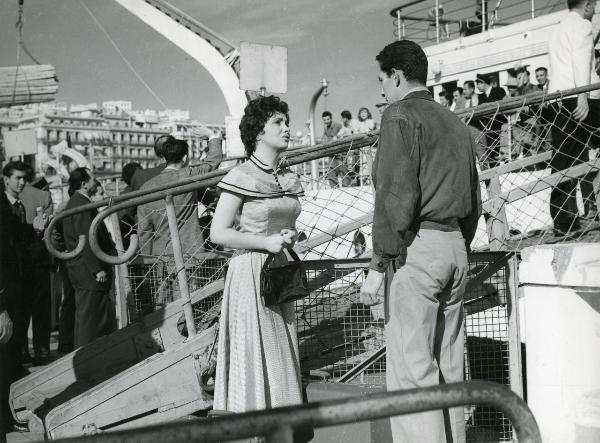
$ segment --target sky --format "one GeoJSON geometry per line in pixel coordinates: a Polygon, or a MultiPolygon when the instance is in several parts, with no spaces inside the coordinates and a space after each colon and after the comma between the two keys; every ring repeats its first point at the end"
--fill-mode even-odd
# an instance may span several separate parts
{"type": "MultiPolygon", "coordinates": [[[[112,0],[24,0],[24,39],[30,51],[40,62],[55,65],[60,84],[57,100],[77,104],[119,99],[132,101],[134,109],[162,109],[161,105],[133,74],[80,3],[84,2],[116,43],[129,62],[169,108],[189,109],[191,117],[207,123],[223,123],[227,110],[223,97],[216,84],[202,66],[173,44],[112,0]]],[[[375,103],[382,101],[377,79],[378,67],[374,59],[379,50],[395,39],[393,20],[388,11],[407,1],[395,0],[170,0],[172,4],[211,28],[234,44],[244,41],[286,46],[288,50],[288,93],[279,95],[290,104],[292,131],[304,130],[310,99],[324,77],[329,83],[329,95],[316,106],[319,114],[327,107],[338,121],[340,111],[347,109],[355,115],[359,107],[366,106],[376,115],[375,103]]],[[[14,66],[17,62],[17,33],[14,25],[17,18],[17,0],[0,0],[0,66],[14,66]]],[[[474,0],[448,0],[447,10],[456,10],[454,15],[471,16],[474,9],[474,0]]],[[[517,0],[507,0],[519,9],[528,3],[517,0]]],[[[434,4],[430,1],[408,11],[415,11],[434,4]]],[[[25,54],[21,54],[21,64],[32,64],[25,54]]],[[[413,37],[425,37],[424,32],[413,37]]]]}

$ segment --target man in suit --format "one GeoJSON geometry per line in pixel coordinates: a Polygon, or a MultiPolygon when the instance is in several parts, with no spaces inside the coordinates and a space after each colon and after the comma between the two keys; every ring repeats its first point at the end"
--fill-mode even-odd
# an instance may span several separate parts
{"type": "Polygon", "coordinates": [[[16,246],[14,242],[16,231],[20,222],[13,213],[8,201],[3,191],[0,196],[0,443],[6,443],[6,435],[12,428],[12,418],[8,401],[10,384],[18,379],[22,372],[20,346],[14,335],[14,321],[17,317],[17,306],[20,295],[18,272],[18,262],[16,252],[16,246]]]}
{"type": "MultiPolygon", "coordinates": [[[[34,359],[36,364],[41,365],[46,363],[49,357],[51,325],[51,291],[50,284],[51,258],[42,239],[38,237],[32,239],[27,248],[26,259],[27,276],[24,280],[24,292],[27,298],[25,317],[25,328],[28,328],[31,319],[33,335],[34,359]]],[[[41,215],[45,222],[49,222],[53,211],[53,207],[50,192],[36,188],[31,183],[33,179],[33,170],[28,164],[26,183],[19,197],[25,208],[27,224],[32,225],[35,217],[41,215]]]]}
{"type": "MultiPolygon", "coordinates": [[[[93,253],[87,241],[81,254],[74,259],[67,261],[67,268],[71,282],[75,290],[75,328],[74,336],[76,348],[83,346],[104,335],[110,334],[115,328],[115,309],[113,301],[110,296],[110,291],[112,284],[112,267],[98,259],[93,253]]],[[[97,183],[92,173],[84,168],[78,168],[71,172],[69,179],[69,193],[71,197],[64,210],[74,209],[92,202],[91,198],[97,191],[97,183]]],[[[95,209],[78,213],[64,219],[62,225],[65,244],[67,250],[73,250],[78,242],[79,235],[83,234],[87,236],[92,221],[98,213],[95,209]]],[[[98,241],[104,251],[109,251],[113,249],[113,245],[106,227],[101,223],[98,233],[98,241]]]]}
{"type": "MultiPolygon", "coordinates": [[[[594,44],[591,21],[596,5],[596,0],[569,0],[567,4],[570,11],[554,32],[549,45],[550,71],[552,75],[550,86],[550,92],[567,90],[600,82],[600,78],[594,68],[594,44]]],[[[589,142],[595,143],[593,137],[589,140],[591,128],[595,129],[600,126],[600,90],[595,90],[588,93],[582,93],[553,104],[552,109],[557,114],[551,128],[553,155],[550,161],[551,171],[557,172],[585,162],[589,160],[589,142]]],[[[563,235],[580,228],[580,221],[576,198],[577,179],[562,181],[551,190],[550,209],[555,229],[559,234],[563,235]]],[[[594,190],[594,184],[598,187],[598,176],[594,173],[583,178],[580,182],[584,202],[585,216],[591,219],[597,217],[597,204],[594,199],[598,200],[598,189],[594,190]]]]}
{"type": "MultiPolygon", "coordinates": [[[[193,175],[204,174],[217,169],[222,159],[222,139],[215,133],[209,141],[208,154],[199,166],[192,167],[186,166],[188,155],[188,146],[187,142],[172,137],[165,142],[163,148],[163,155],[166,161],[166,166],[160,174],[146,182],[141,188],[142,190],[151,189],[166,183],[172,183],[193,175]]],[[[170,233],[166,213],[164,199],[138,206],[137,216],[140,250],[142,254],[156,256],[173,254],[172,250],[170,233]]],[[[198,203],[201,193],[196,192],[174,196],[174,201],[182,246],[184,247],[184,254],[192,255],[203,250],[203,239],[201,227],[198,220],[198,203]]]]}
{"type": "Polygon", "coordinates": [[[12,225],[12,239],[17,259],[18,267],[11,279],[18,279],[19,283],[13,281],[14,287],[13,293],[19,293],[16,297],[17,302],[15,316],[13,320],[15,341],[19,343],[20,351],[24,362],[29,363],[33,360],[30,355],[27,334],[31,309],[28,291],[31,278],[32,266],[31,256],[35,245],[41,242],[48,219],[42,212],[31,217],[31,225],[27,220],[27,212],[21,196],[25,188],[29,166],[20,161],[8,162],[3,168],[4,190],[2,196],[18,223],[12,225]]]}
{"type": "MultiPolygon", "coordinates": [[[[476,123],[481,131],[485,131],[485,138],[479,141],[478,154],[481,164],[489,168],[496,166],[500,153],[500,145],[502,125],[507,122],[504,116],[495,115],[492,117],[486,117],[478,118],[476,123]],[[482,142],[487,146],[481,146],[482,142]]],[[[502,87],[492,86],[492,76],[485,74],[477,74],[476,84],[477,88],[480,92],[477,96],[479,104],[496,102],[506,98],[506,92],[502,87]]]]}

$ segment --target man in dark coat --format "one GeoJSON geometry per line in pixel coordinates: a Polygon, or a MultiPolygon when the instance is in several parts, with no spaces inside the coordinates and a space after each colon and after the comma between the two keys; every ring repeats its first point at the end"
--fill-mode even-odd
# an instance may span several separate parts
{"type": "MultiPolygon", "coordinates": [[[[28,244],[26,252],[26,266],[28,278],[24,279],[24,292],[27,298],[27,310],[25,314],[24,328],[28,329],[30,320],[32,325],[34,354],[36,365],[46,364],[49,356],[51,325],[51,291],[50,274],[52,261],[40,234],[28,244]]],[[[41,216],[45,223],[50,221],[53,211],[53,206],[50,192],[37,188],[31,184],[33,177],[33,168],[28,167],[27,182],[19,196],[25,208],[27,225],[32,225],[35,217],[41,216]]]]}
{"type": "MultiPolygon", "coordinates": [[[[75,291],[76,316],[75,321],[75,347],[81,347],[93,341],[98,337],[109,334],[115,329],[115,307],[110,295],[112,279],[112,267],[98,259],[93,253],[87,241],[81,255],[67,262],[68,273],[75,291]]],[[[97,185],[93,174],[85,168],[77,168],[71,174],[69,180],[69,193],[71,197],[64,210],[73,209],[91,203],[90,197],[96,193],[97,185]]],[[[67,250],[73,250],[78,242],[79,235],[88,235],[92,221],[98,212],[94,210],[88,210],[65,218],[62,223],[65,244],[67,250]]],[[[110,251],[113,247],[107,228],[102,224],[98,232],[98,240],[103,251],[110,251]]]]}

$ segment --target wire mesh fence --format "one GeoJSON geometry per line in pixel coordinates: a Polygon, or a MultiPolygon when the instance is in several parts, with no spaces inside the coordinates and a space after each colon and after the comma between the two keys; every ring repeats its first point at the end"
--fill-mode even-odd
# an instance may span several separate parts
{"type": "Polygon", "coordinates": [[[586,120],[580,121],[572,115],[576,105],[576,97],[561,97],[549,101],[539,94],[524,98],[508,109],[500,110],[503,102],[498,102],[498,108],[481,115],[463,112],[462,116],[477,141],[482,183],[482,195],[485,214],[475,246],[484,247],[490,240],[484,226],[497,225],[493,240],[497,242],[495,249],[518,250],[526,246],[563,241],[600,241],[600,227],[597,210],[599,202],[600,186],[598,150],[600,146],[600,100],[589,100],[590,112],[586,120]]]}

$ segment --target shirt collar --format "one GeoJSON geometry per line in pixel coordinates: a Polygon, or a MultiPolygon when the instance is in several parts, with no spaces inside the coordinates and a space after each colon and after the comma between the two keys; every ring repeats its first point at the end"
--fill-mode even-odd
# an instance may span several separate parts
{"type": "Polygon", "coordinates": [[[408,95],[414,92],[423,91],[428,91],[428,89],[424,86],[417,86],[408,90],[400,99],[401,100],[405,99],[408,95]]]}
{"type": "Polygon", "coordinates": [[[85,198],[89,200],[91,203],[92,201],[91,197],[85,194],[80,192],[81,191],[74,191],[81,195],[85,198]]]}
{"type": "Polygon", "coordinates": [[[17,202],[20,201],[19,199],[14,197],[7,192],[5,190],[5,193],[11,205],[13,205],[17,202]]]}

